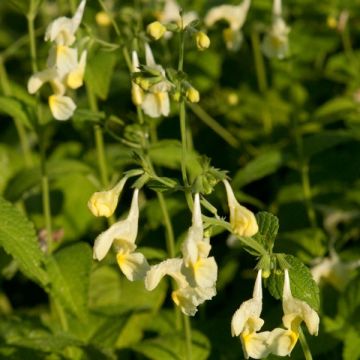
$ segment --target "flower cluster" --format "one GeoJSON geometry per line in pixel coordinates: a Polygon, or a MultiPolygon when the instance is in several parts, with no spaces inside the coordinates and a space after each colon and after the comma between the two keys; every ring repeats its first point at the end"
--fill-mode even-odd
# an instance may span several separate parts
{"type": "Polygon", "coordinates": [[[289,272],[285,268],[284,275],[284,282],[282,302],[284,314],[282,320],[284,328],[276,328],[271,331],[258,332],[264,324],[264,320],[260,318],[262,310],[262,270],[258,271],[252,299],[246,301],[242,303],[238,310],[234,313],[231,324],[231,328],[232,336],[239,336],[242,344],[245,358],[261,359],[271,354],[282,356],[290,355],[297,342],[299,335],[301,322],[304,322],[310,334],[313,335],[318,335],[319,319],[318,314],[305,302],[293,297],[291,292],[289,272]]]}
{"type": "Polygon", "coordinates": [[[31,76],[28,82],[28,92],[34,94],[47,82],[51,85],[53,94],[49,96],[48,101],[51,112],[55,119],[60,120],[67,120],[72,116],[76,108],[75,104],[71,97],[66,96],[67,89],[77,89],[83,85],[83,81],[85,69],[87,53],[85,49],[79,56],[77,47],[72,47],[76,41],[75,34],[81,22],[83,14],[85,8],[86,0],[82,0],[73,17],[72,18],[62,17],[58,18],[48,25],[45,36],[45,40],[53,43],[48,56],[46,69],[36,73],[31,76]]]}
{"type": "Polygon", "coordinates": [[[145,286],[148,291],[153,290],[164,276],[168,275],[174,279],[178,286],[177,290],[172,292],[172,298],[175,304],[179,306],[184,314],[193,316],[197,310],[197,306],[210,299],[216,294],[217,266],[214,257],[209,257],[211,246],[208,238],[204,237],[204,234],[199,193],[194,195],[194,203],[192,220],[192,224],[188,231],[187,237],[183,243],[181,249],[183,257],[166,260],[159,264],[151,267],[145,278],[145,286]]]}
{"type": "MultiPolygon", "coordinates": [[[[210,239],[205,235],[200,202],[200,194],[196,193],[193,198],[192,223],[188,230],[187,235],[181,246],[182,258],[171,258],[150,267],[144,255],[136,251],[136,239],[138,231],[139,208],[138,201],[139,189],[135,189],[133,195],[131,206],[127,217],[112,225],[95,239],[93,254],[94,259],[103,260],[113,244],[116,251],[116,259],[121,270],[130,281],[139,280],[144,280],[146,289],[150,291],[157,287],[162,278],[167,275],[175,280],[177,287],[172,293],[172,298],[175,304],[180,307],[183,313],[190,316],[195,315],[198,306],[216,295],[217,265],[214,257],[209,256],[211,250],[210,239]]],[[[230,225],[234,234],[241,236],[252,236],[259,230],[254,214],[238,203],[228,181],[224,179],[230,213],[230,225]]],[[[88,203],[89,210],[96,216],[103,216],[108,217],[112,216],[117,206],[120,194],[127,180],[126,175],[111,190],[96,192],[92,195],[88,203]]]]}
{"type": "MultiPolygon", "coordinates": [[[[135,251],[137,247],[135,243],[138,231],[139,208],[138,199],[139,189],[134,189],[133,196],[129,212],[126,218],[117,222],[109,227],[106,231],[102,232],[95,240],[93,251],[93,257],[97,260],[102,260],[106,255],[113,244],[117,254],[116,256],[117,262],[121,270],[130,281],[139,280],[143,279],[149,268],[146,258],[139,252],[135,251]]],[[[112,215],[117,205],[119,197],[127,179],[125,176],[115,187],[107,191],[97,192],[93,194],[88,203],[89,208],[95,216],[104,216],[108,217],[112,215]]]]}
{"type": "MultiPolygon", "coordinates": [[[[147,76],[140,76],[135,78],[132,84],[132,99],[135,105],[140,106],[146,115],[155,118],[162,116],[168,116],[170,111],[170,105],[169,92],[173,86],[169,81],[166,76],[164,68],[156,63],[149,44],[145,44],[145,48],[146,70],[147,76]]],[[[133,71],[136,76],[139,71],[139,65],[140,67],[138,56],[136,51],[133,51],[132,56],[132,61],[133,71]]]]}

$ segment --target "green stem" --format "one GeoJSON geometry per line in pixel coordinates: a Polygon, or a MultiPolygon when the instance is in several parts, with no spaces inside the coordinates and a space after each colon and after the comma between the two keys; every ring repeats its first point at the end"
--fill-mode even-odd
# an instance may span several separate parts
{"type": "MultiPolygon", "coordinates": [[[[94,127],[94,134],[97,157],[98,166],[100,174],[101,184],[104,188],[107,188],[109,184],[108,172],[105,151],[102,127],[96,124],[94,127]]],[[[89,84],[86,84],[86,88],[89,106],[92,111],[97,112],[98,110],[98,106],[96,96],[89,84]]]]}
{"type": "Polygon", "coordinates": [[[188,151],[187,142],[186,119],[186,114],[185,101],[182,99],[180,102],[179,116],[180,122],[181,141],[182,145],[182,149],[181,168],[182,177],[185,188],[185,195],[189,208],[192,209],[192,205],[193,201],[191,195],[189,191],[189,181],[188,179],[186,166],[187,162],[187,149],[188,151]]]}
{"type": "Polygon", "coordinates": [[[186,348],[185,359],[187,360],[191,360],[192,358],[192,347],[191,330],[191,326],[190,319],[187,315],[183,314],[182,313],[183,319],[183,327],[185,339],[186,348]]]}
{"type": "Polygon", "coordinates": [[[231,146],[235,148],[239,147],[239,143],[238,141],[227,129],[223,127],[212,117],[199,105],[197,104],[189,103],[188,105],[189,107],[196,116],[201,120],[211,129],[216,133],[231,146]]]}
{"type": "Polygon", "coordinates": [[[304,354],[305,360],[311,360],[313,359],[310,348],[309,347],[305,336],[303,332],[301,326],[299,329],[299,338],[302,349],[304,354]]]}
{"type": "MultiPolygon", "coordinates": [[[[255,67],[258,85],[259,90],[262,95],[266,93],[268,89],[268,85],[267,81],[266,72],[263,55],[262,55],[259,35],[257,29],[254,27],[251,34],[251,37],[253,53],[255,63],[255,67]]],[[[272,129],[272,119],[267,107],[262,110],[262,118],[265,135],[271,133],[272,129]]]]}
{"type": "Polygon", "coordinates": [[[299,160],[300,171],[302,187],[303,195],[305,203],[307,214],[311,227],[316,228],[317,226],[316,215],[313,204],[312,199],[311,185],[310,181],[308,160],[304,157],[303,142],[302,135],[300,132],[297,119],[296,114],[293,121],[293,125],[294,131],[296,144],[299,160]]]}
{"type": "MultiPolygon", "coordinates": [[[[25,165],[30,168],[33,164],[31,154],[31,148],[28,139],[25,127],[19,118],[14,117],[14,123],[19,137],[21,149],[24,157],[25,165]]],[[[2,57],[0,55],[0,79],[2,90],[5,96],[12,96],[11,88],[9,82],[7,73],[3,61],[2,57]]]]}
{"type": "Polygon", "coordinates": [[[31,11],[27,16],[28,31],[29,35],[30,48],[30,52],[31,64],[33,73],[36,73],[38,69],[37,66],[37,55],[35,39],[34,23],[35,15],[31,11]]]}
{"type": "Polygon", "coordinates": [[[175,256],[175,239],[173,230],[171,222],[166,203],[164,197],[162,193],[157,193],[157,195],[160,205],[161,210],[163,214],[164,225],[166,230],[166,237],[167,251],[170,258],[174,258],[175,256]]]}
{"type": "Polygon", "coordinates": [[[49,254],[53,251],[52,247],[52,221],[51,210],[50,193],[49,180],[47,172],[46,150],[45,135],[42,129],[39,127],[38,132],[40,155],[41,182],[42,194],[42,205],[45,221],[46,235],[49,254]]]}
{"type": "Polygon", "coordinates": [[[255,64],[255,68],[257,77],[258,87],[261,93],[265,93],[268,89],[265,66],[263,56],[261,50],[260,41],[257,29],[255,28],[254,27],[251,33],[251,37],[253,53],[255,64]]]}

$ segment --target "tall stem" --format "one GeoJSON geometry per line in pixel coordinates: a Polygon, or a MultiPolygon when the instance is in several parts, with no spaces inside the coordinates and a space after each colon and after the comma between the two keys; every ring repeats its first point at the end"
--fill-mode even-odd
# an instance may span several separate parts
{"type": "Polygon", "coordinates": [[[302,134],[300,132],[296,115],[294,115],[293,125],[294,131],[297,150],[298,154],[301,179],[303,195],[305,203],[307,214],[310,224],[313,228],[317,227],[316,215],[312,200],[312,196],[310,179],[309,174],[309,166],[308,161],[304,155],[302,134]]]}
{"type": "MultiPolygon", "coordinates": [[[[50,196],[49,181],[47,173],[46,154],[46,149],[45,138],[40,119],[41,114],[39,110],[39,99],[37,95],[37,101],[36,105],[37,111],[37,122],[36,126],[37,134],[39,142],[40,154],[41,183],[42,193],[42,204],[45,221],[46,235],[48,246],[50,252],[52,248],[52,224],[51,211],[50,196]]],[[[37,56],[35,36],[34,27],[34,20],[36,16],[34,2],[33,0],[31,2],[30,11],[27,15],[27,20],[29,37],[30,49],[30,54],[32,69],[34,73],[38,71],[37,62],[37,56]]]]}
{"type": "Polygon", "coordinates": [[[304,354],[305,360],[313,360],[313,359],[310,348],[309,347],[305,336],[303,332],[301,326],[299,329],[299,338],[302,349],[304,354]]]}
{"type": "MultiPolygon", "coordinates": [[[[254,27],[251,33],[251,37],[253,53],[255,63],[255,67],[258,85],[259,90],[262,95],[266,94],[267,90],[268,90],[268,86],[264,61],[263,56],[261,50],[259,35],[257,29],[254,27]]],[[[268,134],[272,131],[272,121],[271,116],[267,108],[262,110],[262,118],[264,130],[265,133],[268,134]]]]}
{"type": "MultiPolygon", "coordinates": [[[[101,184],[104,188],[108,187],[109,183],[107,164],[106,160],[104,142],[103,135],[103,131],[99,125],[94,125],[94,134],[97,157],[98,166],[100,174],[101,184]]],[[[98,112],[98,106],[96,96],[91,87],[87,83],[86,87],[88,100],[91,111],[98,112]]]]}
{"type": "Polygon", "coordinates": [[[183,315],[183,322],[185,339],[186,349],[185,359],[187,360],[191,360],[192,358],[192,348],[191,329],[191,325],[190,318],[184,314],[183,315]]]}

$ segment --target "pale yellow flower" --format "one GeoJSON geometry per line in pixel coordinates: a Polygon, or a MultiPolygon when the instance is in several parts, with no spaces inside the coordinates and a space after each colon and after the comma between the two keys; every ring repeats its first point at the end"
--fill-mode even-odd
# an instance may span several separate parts
{"type": "Polygon", "coordinates": [[[220,20],[224,20],[228,23],[229,27],[225,29],[223,34],[226,45],[228,49],[234,51],[238,50],[242,42],[243,36],[241,30],[245,22],[250,5],[251,0],[245,0],[238,5],[228,5],[228,4],[217,6],[209,10],[207,14],[204,19],[206,26],[210,27],[220,20]]]}
{"type": "Polygon", "coordinates": [[[286,24],[282,17],[282,7],[281,0],[274,0],[273,5],[273,20],[272,25],[270,29],[265,36],[262,45],[262,49],[265,55],[271,58],[274,57],[281,59],[285,58],[288,52],[288,36],[290,29],[286,24]]]}
{"type": "Polygon", "coordinates": [[[304,321],[311,335],[317,335],[319,326],[319,317],[315,310],[314,310],[305,302],[293,297],[291,291],[289,274],[287,268],[284,273],[283,304],[283,309],[284,315],[282,319],[285,329],[277,328],[272,331],[267,341],[272,353],[279,356],[285,356],[290,355],[299,337],[299,329],[302,322],[304,321]]]}
{"type": "Polygon", "coordinates": [[[230,214],[230,223],[234,234],[241,236],[249,237],[255,235],[258,231],[258,225],[254,214],[249,210],[245,207],[239,204],[235,197],[234,193],[228,181],[224,180],[223,182],[225,186],[230,214]]]}
{"type": "Polygon", "coordinates": [[[117,206],[119,197],[122,190],[127,180],[127,177],[123,177],[111,190],[105,191],[95,192],[91,197],[88,202],[88,206],[90,210],[94,216],[101,216],[110,217],[114,212],[117,206]]]}
{"type": "Polygon", "coordinates": [[[118,221],[105,231],[100,234],[95,240],[93,251],[93,258],[101,261],[106,255],[113,244],[117,254],[117,261],[120,268],[126,277],[131,281],[136,280],[143,279],[146,273],[149,269],[149,266],[144,255],[138,252],[135,252],[136,246],[135,241],[137,236],[138,228],[139,209],[138,200],[138,189],[135,189],[134,192],[129,213],[126,219],[118,221]]]}
{"type": "Polygon", "coordinates": [[[250,357],[256,359],[260,359],[266,357],[270,352],[269,348],[267,344],[267,339],[270,333],[269,331],[262,332],[258,333],[264,323],[264,320],[260,318],[262,310],[262,271],[259,269],[254,287],[253,296],[250,300],[243,302],[237,311],[233,315],[231,323],[231,330],[232,336],[239,336],[241,341],[244,355],[247,360],[250,357]]]}
{"type": "Polygon", "coordinates": [[[60,17],[54,20],[47,28],[44,40],[54,42],[59,45],[63,45],[68,46],[72,45],[75,41],[75,34],[81,22],[85,8],[86,0],[82,0],[72,18],[64,17],[60,17]]]}
{"type": "Polygon", "coordinates": [[[145,288],[150,291],[154,289],[165,275],[172,277],[177,282],[177,289],[172,292],[172,298],[175,304],[180,307],[181,311],[186,315],[193,316],[197,311],[197,307],[205,301],[211,299],[216,293],[215,285],[217,278],[217,267],[214,257],[208,257],[211,247],[208,238],[204,238],[199,193],[194,196],[194,204],[192,220],[192,224],[188,231],[187,236],[181,248],[183,255],[183,259],[179,258],[169,259],[164,261],[157,265],[151,267],[145,278],[145,288]]]}
{"type": "Polygon", "coordinates": [[[170,101],[168,93],[172,86],[171,85],[166,78],[165,71],[160,65],[156,64],[150,47],[148,44],[145,44],[146,65],[153,68],[153,69],[158,71],[164,79],[149,87],[149,88],[145,95],[143,100],[141,106],[144,112],[149,116],[155,118],[162,116],[168,116],[170,111],[170,101]]]}

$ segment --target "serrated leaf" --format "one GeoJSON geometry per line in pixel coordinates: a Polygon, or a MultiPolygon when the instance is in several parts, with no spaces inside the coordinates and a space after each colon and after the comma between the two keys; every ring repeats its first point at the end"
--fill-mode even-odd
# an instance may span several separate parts
{"type": "Polygon", "coordinates": [[[38,239],[33,225],[18,209],[1,197],[0,198],[0,244],[5,250],[9,254],[15,259],[24,275],[37,282],[44,287],[48,281],[48,277],[44,269],[45,255],[40,249],[38,239]]]}
{"type": "Polygon", "coordinates": [[[254,159],[249,162],[246,166],[238,171],[235,175],[232,181],[232,186],[235,188],[239,188],[256,180],[260,179],[277,171],[285,162],[285,158],[281,151],[270,151],[260,155],[254,159]]]}
{"type": "MultiPolygon", "coordinates": [[[[320,304],[319,289],[317,284],[313,279],[310,271],[302,262],[292,255],[286,255],[285,258],[286,262],[290,265],[289,271],[291,290],[294,297],[304,301],[310,305],[314,310],[319,311],[320,304]]],[[[282,298],[284,275],[283,273],[272,272],[267,282],[267,286],[272,296],[277,299],[282,298]]]]}
{"type": "Polygon", "coordinates": [[[253,237],[257,240],[263,244],[267,250],[271,251],[273,247],[275,239],[277,235],[279,227],[279,222],[278,218],[274,215],[270,213],[266,212],[260,212],[256,214],[257,221],[259,228],[259,232],[253,237]]]}
{"type": "Polygon", "coordinates": [[[90,273],[92,262],[92,251],[89,245],[85,243],[78,243],[65,247],[59,251],[47,261],[47,268],[51,284],[50,293],[70,311],[79,317],[85,317],[87,310],[90,273]]]}
{"type": "Polygon", "coordinates": [[[24,125],[30,129],[32,129],[31,115],[29,107],[17,99],[12,97],[10,97],[0,96],[0,112],[8,115],[12,117],[13,118],[17,118],[24,125]]]}
{"type": "MultiPolygon", "coordinates": [[[[182,334],[171,333],[153,339],[145,340],[138,344],[132,347],[133,350],[153,360],[181,360],[185,358],[186,346],[184,338],[182,334]]],[[[198,360],[204,360],[208,358],[210,351],[210,342],[203,334],[196,330],[192,332],[192,358],[198,360]]]]}
{"type": "Polygon", "coordinates": [[[114,53],[106,52],[98,52],[95,56],[91,57],[89,61],[87,62],[85,78],[91,88],[100,99],[104,100],[107,98],[112,77],[117,58],[114,53]]]}

